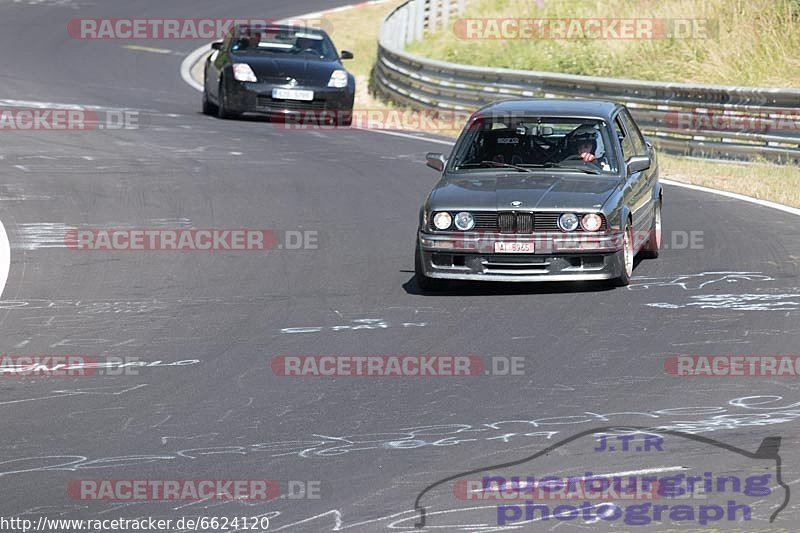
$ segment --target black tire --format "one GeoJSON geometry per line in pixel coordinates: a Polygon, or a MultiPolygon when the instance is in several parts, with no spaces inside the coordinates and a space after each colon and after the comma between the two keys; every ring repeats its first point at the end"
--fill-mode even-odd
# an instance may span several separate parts
{"type": "Polygon", "coordinates": [[[417,244],[415,251],[415,280],[418,287],[422,292],[439,292],[446,289],[449,285],[448,280],[444,280],[425,276],[422,261],[421,253],[419,244],[417,244]]]}
{"type": "Polygon", "coordinates": [[[635,251],[634,238],[631,223],[629,221],[625,229],[623,244],[622,270],[620,276],[613,280],[613,286],[620,287],[628,286],[631,281],[633,269],[633,264],[635,257],[635,251]]]}
{"type": "Polygon", "coordinates": [[[346,113],[338,112],[336,118],[336,126],[350,127],[352,125],[353,117],[352,110],[346,113]]]}
{"type": "Polygon", "coordinates": [[[212,116],[216,115],[218,111],[217,106],[211,103],[208,96],[207,88],[204,83],[204,87],[202,99],[202,112],[206,115],[212,116]]]}
{"type": "Polygon", "coordinates": [[[652,259],[658,258],[662,244],[662,221],[661,217],[662,201],[659,199],[654,208],[654,212],[653,221],[648,239],[648,240],[640,255],[645,258],[652,259]]]}
{"type": "Polygon", "coordinates": [[[238,114],[230,112],[227,105],[227,95],[225,91],[224,78],[222,78],[219,85],[218,94],[217,117],[221,119],[227,119],[236,118],[238,114]]]}

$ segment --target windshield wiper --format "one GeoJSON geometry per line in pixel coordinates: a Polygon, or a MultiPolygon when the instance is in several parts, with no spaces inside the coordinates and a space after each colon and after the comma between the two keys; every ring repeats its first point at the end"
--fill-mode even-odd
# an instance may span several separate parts
{"type": "MultiPolygon", "coordinates": [[[[563,166],[557,163],[550,162],[542,165],[535,165],[538,166],[548,168],[557,168],[566,170],[575,171],[581,172],[589,174],[598,175],[602,173],[598,171],[590,168],[583,167],[563,166]]],[[[532,165],[525,165],[528,166],[534,166],[532,165]]]]}
{"type": "Polygon", "coordinates": [[[523,172],[534,172],[528,168],[521,166],[504,163],[493,161],[483,161],[479,162],[461,164],[457,168],[478,167],[488,165],[495,166],[493,167],[511,168],[523,172]]]}
{"type": "Polygon", "coordinates": [[[601,174],[601,172],[589,168],[573,167],[560,167],[558,168],[563,168],[568,170],[572,170],[589,174],[597,175],[601,174]]]}

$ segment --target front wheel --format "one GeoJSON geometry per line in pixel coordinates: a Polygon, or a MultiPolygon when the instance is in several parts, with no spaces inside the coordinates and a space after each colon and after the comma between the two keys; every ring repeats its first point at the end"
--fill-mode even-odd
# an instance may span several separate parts
{"type": "Polygon", "coordinates": [[[418,243],[415,250],[415,280],[418,287],[422,292],[438,292],[446,289],[449,281],[440,279],[427,277],[424,272],[422,255],[419,243],[418,243]]]}
{"type": "Polygon", "coordinates": [[[622,252],[623,256],[623,266],[621,275],[613,280],[613,284],[618,287],[629,286],[632,277],[634,260],[635,255],[633,239],[633,231],[629,222],[625,229],[623,240],[623,248],[622,252]]]}
{"type": "Polygon", "coordinates": [[[348,127],[352,125],[353,117],[352,109],[347,112],[338,112],[336,116],[335,121],[337,126],[341,126],[348,127]]]}
{"type": "Polygon", "coordinates": [[[653,222],[647,242],[643,250],[642,257],[653,259],[658,258],[662,244],[662,201],[659,199],[654,208],[653,222]]]}
{"type": "Polygon", "coordinates": [[[213,105],[209,100],[207,88],[204,83],[204,86],[202,100],[202,112],[206,115],[212,116],[216,114],[218,110],[217,111],[217,106],[213,105]]]}
{"type": "Polygon", "coordinates": [[[223,119],[234,118],[238,115],[229,111],[229,108],[227,100],[227,93],[225,89],[224,79],[221,79],[219,85],[218,94],[217,117],[223,119]]]}

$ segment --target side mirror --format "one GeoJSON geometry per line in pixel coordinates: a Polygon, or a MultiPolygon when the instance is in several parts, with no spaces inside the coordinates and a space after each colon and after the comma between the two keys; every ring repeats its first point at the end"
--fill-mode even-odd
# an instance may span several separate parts
{"type": "Polygon", "coordinates": [[[340,55],[340,59],[345,60],[350,60],[354,59],[354,55],[353,53],[349,51],[343,50],[340,55]]]}
{"type": "Polygon", "coordinates": [[[214,50],[218,50],[218,51],[222,49],[223,42],[214,42],[211,44],[211,48],[214,50]]]}
{"type": "Polygon", "coordinates": [[[427,166],[442,173],[446,164],[446,160],[443,154],[439,153],[426,153],[426,162],[427,166]]]}
{"type": "Polygon", "coordinates": [[[641,156],[636,156],[630,158],[627,163],[627,170],[629,175],[649,169],[651,165],[651,161],[649,157],[641,156]]]}

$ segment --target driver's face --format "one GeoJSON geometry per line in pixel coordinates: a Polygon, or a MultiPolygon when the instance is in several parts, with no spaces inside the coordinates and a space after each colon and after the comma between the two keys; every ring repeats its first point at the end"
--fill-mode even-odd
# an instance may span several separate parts
{"type": "Polygon", "coordinates": [[[584,142],[577,145],[578,155],[582,155],[592,153],[592,145],[593,144],[584,142]]]}

